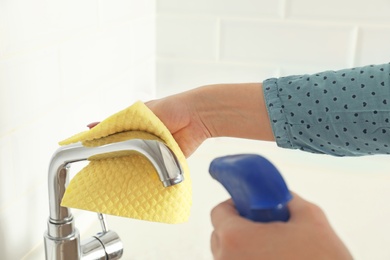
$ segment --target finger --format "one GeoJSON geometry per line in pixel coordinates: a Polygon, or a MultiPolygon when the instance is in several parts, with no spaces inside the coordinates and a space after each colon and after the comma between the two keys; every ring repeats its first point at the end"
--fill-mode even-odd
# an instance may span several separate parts
{"type": "Polygon", "coordinates": [[[240,222],[245,221],[243,222],[247,222],[247,220],[241,217],[237,211],[233,202],[231,198],[221,203],[214,208],[211,212],[211,221],[214,228],[216,228],[232,221],[240,222]]]}
{"type": "Polygon", "coordinates": [[[292,192],[293,196],[293,199],[289,202],[288,207],[290,211],[290,220],[288,221],[295,222],[304,222],[312,219],[315,217],[325,217],[325,215],[321,209],[321,208],[314,204],[304,199],[296,193],[292,192]]]}
{"type": "Polygon", "coordinates": [[[191,143],[188,143],[183,135],[182,131],[177,131],[179,132],[175,133],[172,134],[175,140],[179,146],[185,157],[187,158],[191,156],[196,148],[193,148],[191,143]]]}
{"type": "Polygon", "coordinates": [[[214,230],[211,235],[210,243],[211,249],[212,254],[215,255],[216,255],[216,252],[217,254],[219,247],[220,249],[220,243],[219,238],[216,232],[214,230]]]}
{"type": "Polygon", "coordinates": [[[93,122],[89,124],[86,126],[90,129],[91,129],[100,123],[101,122],[93,122]]]}
{"type": "Polygon", "coordinates": [[[291,192],[293,196],[291,200],[288,205],[291,214],[292,213],[302,210],[305,207],[306,201],[300,196],[294,192],[291,192]]]}

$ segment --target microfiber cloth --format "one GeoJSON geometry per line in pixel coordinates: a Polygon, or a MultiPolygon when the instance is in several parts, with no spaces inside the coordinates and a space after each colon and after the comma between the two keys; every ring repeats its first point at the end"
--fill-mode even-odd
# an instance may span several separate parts
{"type": "Polygon", "coordinates": [[[74,176],[66,189],[61,206],[75,208],[119,216],[157,222],[169,223],[173,224],[186,222],[189,218],[192,201],[192,187],[187,163],[184,155],[168,129],[150,109],[143,103],[139,101],[131,106],[109,117],[90,130],[75,135],[61,142],[60,145],[65,145],[81,141],[84,146],[95,146],[132,139],[158,140],[168,146],[176,155],[184,171],[184,182],[168,187],[163,186],[154,167],[147,158],[137,152],[131,153],[121,157],[100,159],[90,158],[89,164],[74,176]]]}

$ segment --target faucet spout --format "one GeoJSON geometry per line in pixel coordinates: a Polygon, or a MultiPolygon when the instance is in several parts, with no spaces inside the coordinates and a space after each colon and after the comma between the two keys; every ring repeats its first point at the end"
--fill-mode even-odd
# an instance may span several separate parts
{"type": "MultiPolygon", "coordinates": [[[[46,259],[80,259],[85,251],[79,240],[79,234],[77,230],[74,226],[74,220],[69,208],[60,206],[69,178],[69,170],[72,163],[83,161],[90,159],[97,158],[102,159],[107,158],[124,156],[133,151],[139,152],[149,160],[155,168],[164,187],[172,186],[183,181],[183,170],[175,154],[164,144],[158,141],[138,139],[133,139],[125,141],[113,143],[95,147],[86,147],[79,143],[73,144],[59,148],[53,155],[49,167],[48,180],[50,216],[48,222],[48,229],[45,236],[46,259]]],[[[103,230],[102,236],[96,236],[102,245],[103,241],[109,239],[108,243],[115,241],[115,245],[120,243],[119,237],[112,231],[103,230]]],[[[118,254],[114,253],[115,257],[109,259],[118,259],[118,254]]],[[[93,240],[89,245],[97,243],[93,240]]]]}
{"type": "Polygon", "coordinates": [[[49,188],[50,218],[52,222],[59,223],[69,218],[70,214],[68,209],[60,206],[61,201],[65,191],[65,186],[68,181],[68,172],[70,164],[81,161],[85,161],[92,157],[107,158],[112,157],[125,156],[127,152],[136,151],[146,156],[153,165],[156,170],[163,185],[166,187],[180,183],[184,179],[183,175],[183,171],[177,158],[171,150],[164,144],[160,142],[152,140],[134,139],[130,140],[93,147],[86,147],[79,143],[66,146],[60,148],[54,153],[49,166],[49,188]]]}

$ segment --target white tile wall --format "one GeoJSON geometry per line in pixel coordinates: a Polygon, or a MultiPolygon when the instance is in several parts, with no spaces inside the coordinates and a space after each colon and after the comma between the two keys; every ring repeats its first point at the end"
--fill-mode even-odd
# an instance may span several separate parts
{"type": "MultiPolygon", "coordinates": [[[[204,71],[199,65],[200,60],[204,64],[210,63],[215,70],[215,74],[219,75],[224,66],[234,64],[241,67],[243,72],[245,66],[259,66],[270,71],[278,71],[279,75],[285,75],[301,73],[311,73],[331,69],[339,69],[375,63],[383,63],[388,62],[390,55],[388,47],[390,22],[389,14],[390,6],[388,1],[376,1],[368,3],[362,0],[354,1],[325,1],[293,0],[261,1],[248,0],[244,1],[207,1],[183,2],[176,0],[163,0],[158,2],[157,43],[159,86],[164,86],[156,91],[163,95],[174,92],[180,85],[174,85],[167,79],[174,78],[182,84],[187,81],[190,85],[193,79],[187,75],[176,74],[175,70],[181,65],[189,71],[193,70],[194,80],[198,79],[204,71]],[[173,90],[168,91],[165,85],[173,90]],[[163,74],[171,77],[159,76],[163,74]]],[[[234,77],[249,82],[253,77],[246,78],[240,71],[234,77]]],[[[214,74],[211,67],[207,75],[214,74]]],[[[262,75],[264,79],[273,75],[262,75]]],[[[210,82],[215,83],[211,77],[210,82]]]]}
{"type": "Polygon", "coordinates": [[[15,172],[14,168],[15,168],[13,155],[14,148],[13,146],[14,140],[13,136],[6,139],[4,138],[0,139],[0,173],[5,173],[0,176],[2,176],[0,184],[0,209],[4,209],[11,203],[13,198],[17,192],[14,187],[17,183],[18,177],[16,174],[6,174],[7,173],[11,173],[15,172]]]}
{"type": "Polygon", "coordinates": [[[157,52],[165,57],[170,58],[201,60],[215,60],[217,56],[217,28],[218,22],[216,18],[204,17],[193,17],[185,15],[174,16],[169,15],[167,16],[160,16],[158,21],[157,40],[157,52]]]}
{"type": "MultiPolygon", "coordinates": [[[[203,85],[215,83],[248,82],[261,81],[270,77],[295,74],[313,73],[325,70],[390,62],[390,2],[381,0],[367,1],[359,0],[331,1],[289,0],[261,1],[252,0],[236,1],[202,0],[198,1],[160,0],[157,6],[157,58],[157,96],[165,96],[203,85]],[[185,38],[179,37],[186,28],[193,33],[185,32],[185,38]],[[215,21],[216,25],[211,22],[208,26],[204,21],[215,21]]],[[[333,158],[329,156],[315,156],[297,151],[282,150],[272,145],[250,141],[222,139],[208,142],[193,155],[196,165],[209,164],[208,159],[229,153],[250,152],[259,153],[272,159],[282,171],[292,189],[321,206],[326,212],[333,226],[350,249],[356,259],[369,259],[384,260],[390,258],[390,226],[387,220],[390,215],[390,207],[386,206],[386,199],[390,197],[390,165],[386,156],[358,158],[333,158]]],[[[198,219],[207,214],[222,198],[216,187],[208,187],[207,168],[201,169],[191,166],[196,170],[193,174],[202,187],[202,193],[213,194],[202,201],[210,202],[198,208],[194,205],[198,219]]],[[[196,248],[204,251],[192,259],[211,259],[207,242],[196,248]]],[[[199,225],[211,232],[208,221],[204,219],[199,225]]],[[[197,188],[194,184],[194,201],[202,197],[195,192],[197,188]]]]}
{"type": "Polygon", "coordinates": [[[341,67],[347,65],[351,38],[353,30],[353,26],[335,26],[327,24],[310,24],[303,22],[296,23],[292,22],[288,23],[281,21],[274,22],[262,21],[231,20],[226,19],[221,21],[221,36],[220,43],[221,61],[238,61],[274,64],[274,66],[280,66],[277,64],[284,64],[292,67],[296,64],[302,63],[314,66],[333,67],[341,67]]]}
{"type": "Polygon", "coordinates": [[[351,20],[355,23],[358,22],[376,22],[380,23],[383,22],[388,23],[390,20],[389,14],[390,10],[390,2],[381,0],[373,0],[368,3],[368,2],[361,0],[356,1],[352,0],[336,1],[338,0],[320,1],[296,0],[287,0],[287,12],[289,17],[299,19],[303,18],[317,20],[336,21],[336,23],[340,23],[351,20]]]}
{"type": "Polygon", "coordinates": [[[132,0],[98,0],[99,7],[98,10],[99,20],[101,24],[107,23],[111,23],[117,21],[126,21],[130,19],[144,19],[150,16],[155,16],[155,0],[146,0],[142,1],[132,0]]]}
{"type": "Polygon", "coordinates": [[[0,113],[2,119],[0,123],[0,135],[10,131],[16,127],[30,121],[46,110],[50,106],[54,105],[56,101],[60,98],[60,86],[58,64],[58,48],[54,47],[49,47],[40,50],[29,52],[24,55],[14,56],[0,60],[0,85],[2,86],[0,90],[0,113]],[[45,95],[49,98],[39,100],[39,96],[45,95]]]}
{"type": "Polygon", "coordinates": [[[9,54],[27,50],[41,46],[46,46],[63,39],[79,33],[85,30],[89,30],[97,27],[98,21],[96,0],[91,0],[79,1],[73,0],[64,2],[59,0],[49,1],[38,0],[33,2],[22,0],[14,1],[1,1],[0,16],[3,22],[2,30],[3,52],[9,54]]]}
{"type": "Polygon", "coordinates": [[[280,1],[274,1],[260,0],[256,1],[250,0],[243,0],[239,1],[231,0],[216,0],[210,1],[206,0],[190,1],[184,3],[180,3],[176,0],[164,0],[157,2],[158,11],[162,13],[183,14],[194,14],[203,15],[208,14],[220,16],[237,16],[246,17],[251,16],[256,17],[261,16],[272,17],[276,17],[280,16],[281,5],[284,4],[280,1]]]}
{"type": "Polygon", "coordinates": [[[359,50],[356,59],[357,64],[379,64],[387,62],[390,58],[390,36],[390,21],[379,26],[374,26],[370,25],[362,26],[359,30],[359,40],[358,44],[359,50]]]}
{"type": "Polygon", "coordinates": [[[257,82],[268,76],[277,76],[279,72],[278,70],[268,67],[256,64],[252,64],[236,62],[231,63],[227,62],[223,63],[211,61],[191,61],[183,59],[181,60],[166,60],[162,59],[157,61],[158,70],[157,71],[157,82],[159,95],[164,96],[208,84],[216,84],[224,82],[230,83],[249,82],[257,82]],[[193,75],[195,71],[197,75],[193,75]]]}
{"type": "Polygon", "coordinates": [[[59,57],[61,77],[63,90],[63,94],[68,97],[80,91],[80,87],[85,86],[81,90],[90,92],[94,90],[98,82],[128,70],[133,65],[130,61],[134,58],[134,50],[133,24],[129,22],[128,24],[122,24],[116,27],[106,28],[96,33],[89,34],[67,41],[60,45],[59,57]]]}
{"type": "MultiPolygon", "coordinates": [[[[43,259],[42,242],[48,216],[47,171],[51,156],[58,147],[57,142],[75,133],[85,130],[88,123],[101,120],[139,100],[148,100],[155,95],[155,1],[115,1],[95,0],[45,1],[5,0],[0,2],[0,242],[1,259],[30,259],[28,253],[35,248],[39,248],[40,255],[37,259],[43,259]]],[[[75,211],[79,230],[84,231],[95,216],[75,211]]]]}

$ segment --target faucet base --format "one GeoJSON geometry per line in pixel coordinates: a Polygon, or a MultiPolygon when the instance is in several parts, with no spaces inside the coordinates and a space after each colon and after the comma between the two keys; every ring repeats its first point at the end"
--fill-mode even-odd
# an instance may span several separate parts
{"type": "Polygon", "coordinates": [[[77,229],[73,228],[73,221],[65,224],[55,224],[50,222],[50,219],[48,222],[48,231],[44,235],[44,240],[46,256],[46,260],[69,259],[80,259],[80,237],[79,233],[77,229]],[[59,233],[64,233],[62,230],[66,229],[65,234],[70,229],[72,229],[72,233],[66,236],[60,237],[62,236],[53,237],[51,232],[56,231],[59,233]]]}
{"type": "Polygon", "coordinates": [[[90,238],[80,243],[80,235],[78,230],[74,226],[73,216],[64,223],[53,223],[49,217],[48,224],[48,230],[44,235],[44,240],[46,256],[46,260],[104,260],[109,259],[113,260],[122,258],[123,253],[123,245],[119,237],[115,232],[110,230],[101,232],[90,238]]]}

